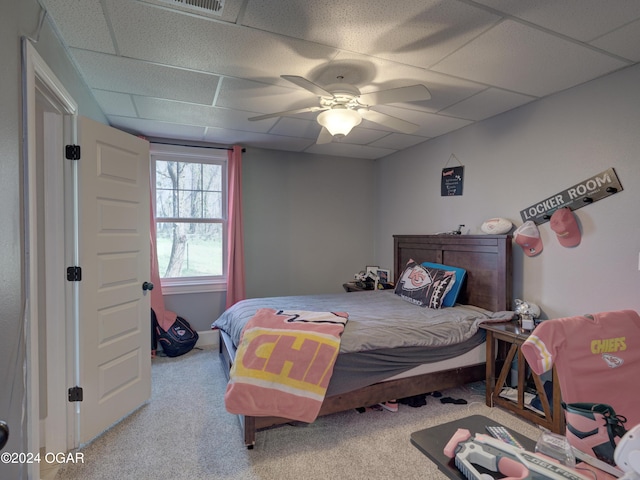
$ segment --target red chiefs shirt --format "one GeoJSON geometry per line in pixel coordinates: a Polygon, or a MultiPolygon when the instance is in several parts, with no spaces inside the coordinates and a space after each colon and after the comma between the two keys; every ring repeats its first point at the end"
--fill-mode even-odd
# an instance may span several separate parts
{"type": "Polygon", "coordinates": [[[563,401],[567,403],[585,402],[606,404],[612,406],[616,413],[627,418],[626,430],[640,423],[640,339],[640,315],[631,309],[611,312],[598,313],[591,316],[577,316],[543,321],[534,330],[530,336],[522,345],[522,352],[533,371],[539,375],[549,370],[555,365],[559,380],[563,401]]]}

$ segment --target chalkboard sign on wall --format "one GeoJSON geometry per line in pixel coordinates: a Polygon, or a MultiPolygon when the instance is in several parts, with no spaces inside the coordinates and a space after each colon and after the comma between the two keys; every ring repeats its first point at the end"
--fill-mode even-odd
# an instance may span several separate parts
{"type": "Polygon", "coordinates": [[[463,192],[464,166],[458,166],[454,167],[446,167],[442,169],[441,188],[441,196],[461,196],[463,192]]]}

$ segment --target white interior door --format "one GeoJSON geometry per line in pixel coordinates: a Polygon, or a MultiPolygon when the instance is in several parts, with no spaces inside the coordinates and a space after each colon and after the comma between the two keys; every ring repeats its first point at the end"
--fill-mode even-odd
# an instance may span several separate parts
{"type": "Polygon", "coordinates": [[[151,390],[150,319],[150,294],[141,287],[150,277],[149,204],[149,146],[147,141],[86,118],[78,117],[78,142],[81,148],[81,157],[77,164],[78,174],[78,254],[82,277],[78,283],[78,310],[77,339],[79,350],[79,379],[84,399],[79,404],[79,443],[84,444],[148,400],[151,390]]]}

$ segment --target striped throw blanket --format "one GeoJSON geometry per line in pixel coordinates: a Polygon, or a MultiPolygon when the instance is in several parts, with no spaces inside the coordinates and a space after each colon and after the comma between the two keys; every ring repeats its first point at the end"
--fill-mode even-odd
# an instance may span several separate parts
{"type": "Polygon", "coordinates": [[[348,319],[347,313],[297,311],[262,308],[250,319],[243,330],[225,395],[225,407],[230,413],[254,416],[277,416],[305,422],[313,422],[319,413],[340,347],[340,338],[348,319]]]}

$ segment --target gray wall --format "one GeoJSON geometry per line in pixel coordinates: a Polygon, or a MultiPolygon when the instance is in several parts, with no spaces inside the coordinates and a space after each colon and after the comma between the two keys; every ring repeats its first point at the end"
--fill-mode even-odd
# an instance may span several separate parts
{"type": "Polygon", "coordinates": [[[561,247],[548,223],[539,226],[545,249],[536,257],[525,257],[521,248],[514,244],[514,296],[538,303],[547,318],[629,308],[640,311],[640,272],[638,268],[640,245],[640,93],[640,66],[634,66],[419,145],[410,150],[386,158],[378,162],[378,179],[385,190],[394,194],[378,205],[376,233],[376,256],[382,264],[392,261],[392,234],[435,233],[454,229],[459,224],[465,224],[470,233],[480,233],[479,227],[484,220],[498,216],[507,218],[517,226],[521,225],[520,211],[611,167],[615,168],[624,191],[575,211],[583,234],[581,244],[574,248],[561,247]],[[464,191],[461,197],[440,197],[440,174],[452,153],[465,165],[464,191]]]}
{"type": "MultiPolygon", "coordinates": [[[[375,165],[371,160],[334,157],[248,148],[243,155],[243,198],[247,297],[258,297],[343,292],[342,283],[351,280],[356,272],[374,263],[372,232],[375,202],[375,165]]],[[[222,293],[165,295],[166,307],[187,318],[195,330],[206,331],[224,309],[226,295],[222,293]]]]}
{"type": "MultiPolygon", "coordinates": [[[[10,440],[4,451],[17,452],[26,452],[26,421],[22,421],[22,410],[26,405],[22,371],[25,358],[25,347],[22,330],[23,326],[23,310],[25,299],[23,287],[25,281],[24,262],[23,214],[22,127],[22,103],[21,36],[26,35],[36,39],[40,10],[36,0],[24,0],[13,2],[3,0],[0,9],[0,84],[0,165],[0,240],[0,271],[3,275],[0,290],[0,378],[2,385],[0,392],[0,419],[7,421],[11,431],[10,440]]],[[[106,121],[98,106],[71,65],[63,49],[51,30],[49,23],[45,21],[37,43],[36,49],[79,104],[80,114],[102,121],[106,121]]],[[[0,463],[0,478],[26,478],[26,470],[23,466],[0,463]]]]}
{"type": "MultiPolygon", "coordinates": [[[[21,29],[32,26],[16,10],[3,7],[0,17],[0,43],[3,47],[0,51],[0,131],[0,212],[0,252],[0,271],[2,275],[2,285],[0,289],[0,328],[3,333],[0,337],[0,379],[2,386],[0,397],[0,419],[7,422],[11,431],[10,439],[5,451],[25,451],[26,439],[21,421],[24,393],[21,371],[24,358],[24,344],[21,334],[23,302],[22,289],[22,239],[21,192],[19,187],[21,180],[20,143],[21,133],[20,44],[19,36],[21,29]]],[[[18,465],[0,464],[0,478],[20,478],[20,469],[18,465]]]]}
{"type": "Polygon", "coordinates": [[[343,283],[353,278],[354,274],[373,261],[373,250],[370,235],[372,225],[375,194],[373,190],[374,169],[370,160],[249,149],[243,158],[243,197],[247,278],[247,295],[251,297],[341,292],[343,283]]]}

